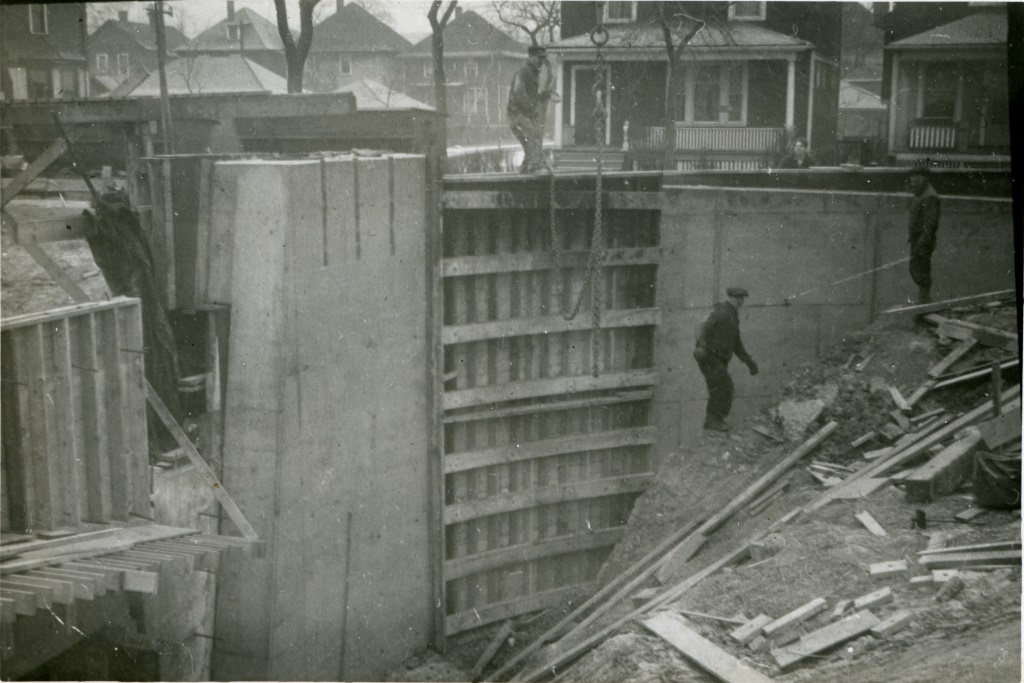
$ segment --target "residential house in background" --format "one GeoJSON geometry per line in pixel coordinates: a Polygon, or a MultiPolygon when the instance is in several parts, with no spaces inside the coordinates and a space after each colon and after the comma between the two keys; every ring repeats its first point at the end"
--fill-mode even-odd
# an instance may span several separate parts
{"type": "Polygon", "coordinates": [[[87,97],[89,93],[87,35],[84,3],[70,3],[52,4],[33,3],[0,5],[0,101],[15,101],[49,99],[75,99],[87,97]]]}
{"type": "Polygon", "coordinates": [[[404,79],[403,68],[398,56],[411,47],[411,43],[359,5],[354,3],[345,4],[345,0],[337,0],[337,11],[316,26],[305,72],[305,87],[316,92],[332,92],[352,81],[367,79],[382,84],[389,89],[400,87],[404,79]]]}
{"type": "Polygon", "coordinates": [[[841,34],[841,4],[827,2],[605,2],[603,23],[609,37],[599,56],[610,65],[609,82],[594,84],[599,52],[589,36],[595,25],[594,2],[563,3],[560,41],[548,48],[558,58],[560,103],[557,110],[556,142],[567,150],[593,150],[597,142],[592,118],[595,107],[595,88],[606,94],[605,144],[618,149],[629,148],[631,158],[641,163],[644,153],[663,154],[669,149],[677,168],[744,169],[770,167],[781,157],[793,136],[807,137],[818,163],[832,163],[835,156],[841,34]],[[660,18],[663,7],[675,45],[694,27],[698,29],[683,52],[679,67],[673,74],[673,101],[666,106],[669,72],[667,55],[660,18]]]}
{"type": "MultiPolygon", "coordinates": [[[[515,139],[508,127],[505,113],[509,87],[516,71],[526,59],[526,45],[518,42],[475,12],[456,7],[456,13],[444,30],[444,51],[448,117],[448,145],[467,145],[515,143],[515,139]]],[[[405,68],[405,92],[421,101],[434,106],[433,66],[430,35],[402,56],[405,68]]]]}
{"type": "MultiPolygon", "coordinates": [[[[212,55],[201,54],[180,57],[166,65],[167,88],[170,95],[199,95],[203,94],[256,93],[287,94],[287,83],[285,78],[278,75],[240,54],[212,55]]],[[[141,96],[160,97],[159,74],[154,71],[125,96],[141,96]]]]}
{"type": "MultiPolygon", "coordinates": [[[[897,163],[909,165],[926,164],[947,167],[1008,167],[1010,160],[1010,132],[1007,66],[1007,7],[982,6],[969,8],[974,12],[947,23],[924,28],[921,32],[892,41],[886,46],[889,68],[884,91],[888,93],[888,152],[897,163]]],[[[886,16],[891,22],[895,10],[886,16]]]]}
{"type": "Polygon", "coordinates": [[[283,45],[276,24],[263,17],[249,8],[243,8],[236,11],[234,0],[226,0],[226,18],[201,33],[186,44],[178,48],[176,52],[179,56],[198,55],[222,56],[230,54],[243,54],[245,58],[283,77],[287,72],[287,68],[283,45]]]}
{"type": "Polygon", "coordinates": [[[837,132],[838,152],[837,162],[865,165],[877,165],[884,162],[887,155],[887,128],[888,110],[878,94],[860,85],[843,79],[840,86],[837,132]]]}
{"type": "MultiPolygon", "coordinates": [[[[145,23],[128,21],[128,11],[119,11],[117,19],[108,20],[88,37],[90,59],[89,70],[93,85],[92,92],[96,95],[112,91],[120,84],[132,78],[142,78],[146,74],[156,71],[159,62],[156,44],[156,35],[150,12],[150,21],[145,23]]],[[[174,50],[188,42],[188,38],[175,27],[165,25],[166,56],[167,62],[174,58],[174,50]]]]}

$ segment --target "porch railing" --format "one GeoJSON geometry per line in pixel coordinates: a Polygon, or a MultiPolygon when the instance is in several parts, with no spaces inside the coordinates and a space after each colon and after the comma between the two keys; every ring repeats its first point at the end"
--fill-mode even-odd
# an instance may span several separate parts
{"type": "MultiPolygon", "coordinates": [[[[674,149],[678,151],[741,152],[763,153],[778,148],[784,139],[785,129],[781,127],[733,127],[687,126],[675,125],[674,130],[674,149]]],[[[630,149],[635,150],[650,150],[663,148],[666,142],[666,127],[656,126],[631,126],[630,131],[630,149]]]]}
{"type": "Polygon", "coordinates": [[[909,126],[908,145],[910,149],[956,149],[956,127],[952,125],[917,124],[909,126]]]}

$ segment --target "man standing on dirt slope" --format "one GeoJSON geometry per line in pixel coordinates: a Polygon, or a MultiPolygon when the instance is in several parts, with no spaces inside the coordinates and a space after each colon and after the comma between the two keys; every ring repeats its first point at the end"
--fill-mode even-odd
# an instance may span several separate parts
{"type": "Polygon", "coordinates": [[[931,273],[931,259],[936,243],[936,236],[940,215],[940,198],[930,183],[930,172],[925,166],[909,170],[908,183],[914,197],[911,203],[908,227],[910,248],[910,259],[909,266],[910,274],[919,291],[917,304],[929,303],[932,282],[931,273]]]}
{"type": "Polygon", "coordinates": [[[731,409],[735,387],[728,372],[728,364],[734,354],[747,365],[751,375],[757,375],[759,370],[757,364],[744,348],[740,334],[738,312],[749,294],[744,288],[731,287],[726,290],[727,300],[714,305],[709,315],[699,330],[694,356],[705,379],[709,394],[704,429],[726,431],[731,427],[725,420],[731,409]]]}

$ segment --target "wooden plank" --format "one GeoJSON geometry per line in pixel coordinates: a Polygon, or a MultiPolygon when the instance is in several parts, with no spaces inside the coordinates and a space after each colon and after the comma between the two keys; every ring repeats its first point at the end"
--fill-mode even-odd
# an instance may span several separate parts
{"type": "Polygon", "coordinates": [[[493,465],[519,461],[574,453],[653,444],[657,436],[655,427],[639,427],[628,429],[575,435],[553,439],[521,443],[514,443],[506,446],[478,451],[469,451],[447,455],[444,464],[446,474],[493,465]]]}
{"type": "Polygon", "coordinates": [[[968,339],[960,341],[951,352],[935,365],[930,368],[927,372],[928,376],[934,379],[937,378],[945,372],[955,363],[972,350],[977,343],[976,339],[968,339]]]}
{"type": "MultiPolygon", "coordinates": [[[[936,383],[934,387],[937,389],[967,381],[974,379],[991,376],[991,368],[984,368],[945,379],[936,383]]],[[[1011,368],[1019,366],[1020,360],[1016,358],[1003,361],[1000,365],[1001,370],[1005,370],[1011,368]]]]}
{"type": "MultiPolygon", "coordinates": [[[[53,218],[30,220],[17,220],[12,229],[15,233],[15,240],[20,244],[39,244],[58,241],[88,239],[96,234],[95,222],[91,215],[87,213],[81,212],[57,218],[53,218]]],[[[10,220],[16,220],[11,217],[9,212],[4,211],[3,215],[10,220]]]]}
{"type": "Polygon", "coordinates": [[[0,329],[8,331],[31,326],[49,323],[67,318],[113,309],[140,305],[140,299],[120,296],[106,301],[82,303],[50,309],[42,312],[32,313],[0,319],[0,329]]]}
{"type": "Polygon", "coordinates": [[[29,242],[19,244],[43,269],[74,301],[81,303],[88,302],[89,297],[61,266],[54,261],[38,244],[29,242]]]}
{"type": "MultiPolygon", "coordinates": [[[[14,610],[18,614],[29,616],[35,614],[37,607],[37,593],[30,590],[22,590],[10,588],[5,586],[0,589],[0,598],[12,601],[14,610]]],[[[43,608],[43,605],[38,606],[43,608]]]]}
{"type": "Polygon", "coordinates": [[[908,314],[920,315],[962,306],[993,301],[1002,301],[1014,299],[1016,295],[1016,289],[1007,289],[987,293],[956,298],[937,302],[892,308],[882,312],[891,315],[908,314]]]}
{"type": "MultiPolygon", "coordinates": [[[[544,335],[577,331],[590,331],[593,323],[589,316],[580,316],[568,321],[561,315],[543,317],[504,319],[481,323],[474,323],[444,327],[442,334],[442,342],[447,345],[484,340],[533,335],[544,335]]],[[[645,309],[607,310],[602,312],[600,324],[601,329],[648,326],[660,325],[661,319],[660,309],[653,308],[645,309]]]]}
{"type": "Polygon", "coordinates": [[[851,443],[851,447],[855,448],[859,447],[863,445],[875,437],[876,433],[874,431],[870,431],[859,437],[852,442],[851,443]]]}
{"type": "Polygon", "coordinates": [[[759,635],[764,627],[773,621],[772,617],[765,614],[761,614],[729,633],[729,636],[740,644],[747,645],[759,635]]]}
{"type": "Polygon", "coordinates": [[[905,574],[908,570],[908,566],[906,560],[898,560],[869,564],[869,577],[876,578],[888,577],[896,574],[905,574]]]}
{"type": "MultiPolygon", "coordinates": [[[[532,209],[547,209],[550,204],[550,195],[548,191],[517,190],[513,193],[495,190],[446,190],[443,195],[443,207],[448,210],[491,209],[515,210],[532,209]]],[[[602,207],[606,209],[651,211],[660,209],[663,202],[660,192],[629,191],[609,191],[602,193],[602,207]]],[[[558,209],[593,209],[595,202],[594,192],[559,190],[556,194],[556,204],[558,209]]]]}
{"type": "Polygon", "coordinates": [[[887,586],[859,597],[854,600],[854,609],[859,611],[887,604],[893,601],[893,595],[890,587],[887,586]]]}
{"type": "Polygon", "coordinates": [[[779,667],[784,671],[807,658],[811,657],[861,635],[869,631],[880,623],[879,619],[869,611],[864,610],[851,615],[800,638],[797,643],[773,649],[771,653],[779,667]]]}
{"type": "Polygon", "coordinates": [[[63,524],[73,529],[79,528],[86,512],[84,450],[77,428],[80,399],[76,395],[74,378],[75,372],[72,352],[73,338],[71,321],[66,319],[50,328],[50,336],[54,365],[54,388],[52,399],[55,409],[55,424],[57,436],[57,447],[62,455],[61,480],[64,499],[64,511],[63,524]]]}
{"type": "MultiPolygon", "coordinates": [[[[63,137],[59,137],[47,146],[45,150],[15,177],[3,185],[0,191],[0,208],[6,207],[8,203],[12,200],[53,163],[64,155],[68,148],[68,144],[63,137]]],[[[75,127],[69,135],[72,142],[80,136],[84,129],[75,127]]]]}
{"type": "Polygon", "coordinates": [[[19,571],[28,571],[23,567],[33,568],[38,565],[29,566],[20,563],[40,561],[54,562],[73,554],[88,553],[99,554],[110,553],[148,541],[195,534],[195,530],[152,524],[117,529],[115,534],[84,534],[79,537],[71,537],[59,540],[69,542],[58,545],[40,547],[19,553],[17,559],[0,562],[0,574],[4,575],[19,571]]]}
{"type": "Polygon", "coordinates": [[[86,514],[90,520],[107,520],[112,518],[112,505],[109,483],[111,475],[110,466],[110,456],[106,426],[108,422],[104,391],[107,373],[113,370],[101,367],[100,360],[97,323],[94,313],[78,318],[84,323],[79,329],[76,363],[80,369],[81,399],[80,427],[82,434],[83,452],[85,471],[86,514]]]}
{"type": "Polygon", "coordinates": [[[91,600],[107,592],[102,585],[102,581],[94,575],[83,574],[78,572],[49,568],[40,568],[24,575],[28,577],[37,577],[45,579],[52,579],[72,582],[73,594],[76,599],[91,600]]]}
{"type": "Polygon", "coordinates": [[[728,683],[769,683],[770,679],[743,663],[691,629],[683,619],[671,614],[663,613],[642,621],[644,627],[656,634],[678,650],[687,658],[719,680],[728,683]]]}
{"type": "Polygon", "coordinates": [[[475,683],[480,680],[484,670],[493,658],[497,652],[504,644],[512,633],[513,629],[513,625],[511,620],[504,623],[499,629],[481,655],[474,666],[470,674],[471,680],[475,683]]]}
{"type": "Polygon", "coordinates": [[[487,406],[482,410],[449,414],[444,417],[444,424],[455,424],[484,419],[500,419],[512,417],[590,408],[594,408],[650,400],[653,396],[653,391],[649,389],[618,392],[614,394],[593,397],[553,400],[521,406],[511,406],[499,407],[487,406]]]}
{"type": "Polygon", "coordinates": [[[123,532],[123,527],[112,528],[82,533],[51,540],[38,540],[12,544],[3,543],[0,547],[0,560],[4,560],[34,551],[43,550],[51,550],[84,541],[98,540],[113,537],[123,532]]]}
{"type": "Polygon", "coordinates": [[[26,588],[37,587],[46,588],[52,591],[50,598],[54,604],[70,605],[75,601],[75,589],[73,581],[48,577],[32,576],[24,573],[3,578],[3,583],[5,587],[17,588],[22,587],[26,588]]]}
{"type": "Polygon", "coordinates": [[[1021,565],[1021,550],[997,550],[941,553],[923,556],[917,560],[920,565],[929,569],[957,569],[975,566],[998,565],[1021,565]]]}
{"type": "Polygon", "coordinates": [[[895,386],[889,386],[888,389],[893,400],[899,410],[904,413],[909,413],[912,409],[910,405],[895,386]]]}
{"type": "Polygon", "coordinates": [[[903,479],[906,489],[907,502],[928,503],[940,496],[951,493],[961,486],[973,474],[974,464],[974,453],[981,444],[981,433],[975,427],[969,427],[967,435],[944,449],[933,458],[903,479]]]}
{"type": "Polygon", "coordinates": [[[995,418],[979,423],[976,427],[980,434],[985,445],[992,450],[1012,441],[1019,442],[1022,432],[1021,416],[1013,412],[1007,412],[995,418]]]}
{"type": "MultiPolygon", "coordinates": [[[[149,453],[145,388],[144,354],[128,352],[126,361],[120,362],[120,377],[123,400],[120,408],[125,429],[127,467],[130,481],[129,496],[128,500],[131,514],[144,519],[151,519],[153,514],[150,496],[152,489],[149,453]]],[[[113,310],[125,349],[142,349],[144,345],[142,311],[141,307],[113,310]]]]}
{"type": "Polygon", "coordinates": [[[453,580],[498,569],[514,562],[531,562],[541,559],[565,554],[581,552],[614,545],[623,538],[625,527],[614,527],[590,532],[585,531],[569,536],[560,536],[543,540],[530,544],[521,544],[499,548],[452,559],[445,562],[444,569],[446,580],[453,580]]]}
{"type": "Polygon", "coordinates": [[[869,512],[864,511],[855,514],[855,518],[872,534],[879,537],[887,537],[888,535],[884,528],[877,522],[869,512]]]}
{"type": "Polygon", "coordinates": [[[703,546],[708,538],[698,531],[692,534],[685,540],[674,548],[669,554],[665,561],[655,575],[659,583],[664,584],[679,572],[684,564],[688,562],[703,546]]]}
{"type": "Polygon", "coordinates": [[[850,486],[846,486],[834,496],[837,499],[858,499],[866,497],[877,490],[890,484],[889,478],[866,478],[855,481],[850,486]]]}
{"type": "Polygon", "coordinates": [[[572,596],[592,591],[592,584],[576,584],[564,587],[535,593],[527,597],[475,607],[463,612],[446,616],[446,634],[451,635],[523,614],[529,613],[550,607],[564,605],[572,596]]]}
{"type": "Polygon", "coordinates": [[[33,528],[52,529],[62,526],[63,510],[63,496],[58,463],[61,455],[57,450],[54,435],[54,413],[52,403],[47,400],[53,371],[45,355],[45,329],[43,325],[22,329],[14,338],[15,352],[25,367],[28,390],[28,412],[22,415],[27,424],[21,429],[29,435],[29,448],[22,454],[28,458],[33,474],[35,508],[32,514],[33,528]]]}
{"type": "Polygon", "coordinates": [[[513,382],[504,385],[446,392],[443,398],[443,408],[449,410],[530,398],[535,398],[580,392],[631,388],[645,386],[654,386],[657,382],[659,373],[654,370],[636,370],[622,373],[608,373],[596,378],[589,375],[585,375],[513,382]]]}
{"type": "Polygon", "coordinates": [[[146,381],[146,397],[149,404],[154,410],[179,445],[184,451],[201,476],[212,490],[215,497],[233,522],[245,538],[253,540],[258,539],[258,535],[226,491],[215,474],[195,448],[148,381],[146,381]]]}
{"type": "Polygon", "coordinates": [[[655,475],[643,474],[609,479],[594,480],[558,486],[549,486],[513,493],[500,494],[484,498],[447,505],[444,510],[444,520],[446,524],[451,524],[502,513],[526,509],[531,507],[592,498],[642,492],[648,487],[655,475]]]}
{"type": "Polygon", "coordinates": [[[1022,545],[1020,540],[1007,541],[959,546],[934,548],[918,551],[917,555],[930,555],[948,553],[956,553],[976,551],[1001,550],[1017,550],[1021,549],[1022,545]]]}
{"type": "Polygon", "coordinates": [[[812,600],[771,622],[762,628],[762,632],[766,637],[771,638],[790,629],[824,611],[828,605],[826,599],[818,597],[812,600]]]}
{"type": "Polygon", "coordinates": [[[887,637],[897,632],[909,624],[915,613],[910,610],[899,610],[888,617],[870,630],[871,635],[878,638],[887,637]]]}
{"type": "Polygon", "coordinates": [[[99,349],[101,365],[104,369],[103,380],[103,401],[107,422],[98,428],[105,429],[110,477],[102,484],[108,487],[111,507],[110,519],[127,520],[131,506],[130,493],[131,471],[129,465],[131,446],[129,427],[125,421],[125,410],[128,400],[126,392],[128,388],[123,378],[123,364],[129,361],[129,353],[122,349],[136,350],[141,347],[126,347],[123,332],[113,311],[102,311],[96,316],[99,328],[99,349]]]}
{"type": "MultiPolygon", "coordinates": [[[[442,277],[448,278],[501,273],[524,273],[530,271],[551,271],[556,265],[554,253],[545,251],[539,252],[520,252],[497,255],[480,255],[458,256],[445,258],[442,263],[442,277]]],[[[661,262],[662,250],[657,247],[607,249],[604,253],[602,264],[606,267],[654,265],[661,262]]],[[[588,266],[590,250],[568,250],[561,253],[561,264],[563,268],[584,269],[588,266]]]]}

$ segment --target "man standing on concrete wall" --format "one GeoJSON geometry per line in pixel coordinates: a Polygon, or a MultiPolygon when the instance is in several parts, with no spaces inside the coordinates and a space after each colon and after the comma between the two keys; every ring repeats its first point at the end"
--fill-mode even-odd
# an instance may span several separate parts
{"type": "Polygon", "coordinates": [[[728,364],[734,354],[747,365],[751,375],[758,375],[758,365],[744,348],[740,334],[738,313],[749,293],[744,288],[731,287],[726,290],[727,301],[715,304],[699,330],[694,356],[706,381],[709,395],[704,428],[725,432],[731,427],[725,420],[731,410],[734,391],[733,383],[728,371],[728,364]]]}
{"type": "Polygon", "coordinates": [[[931,275],[931,259],[936,243],[936,236],[940,215],[940,198],[930,183],[930,173],[926,167],[913,168],[909,173],[908,184],[914,196],[911,203],[908,227],[910,248],[910,259],[909,268],[911,277],[918,287],[918,303],[922,304],[930,302],[932,280],[931,275]]]}
{"type": "Polygon", "coordinates": [[[542,148],[544,129],[544,120],[548,101],[552,95],[553,79],[544,46],[531,45],[528,50],[528,61],[517,72],[513,79],[509,93],[507,111],[510,128],[523,147],[524,151],[524,160],[520,168],[520,173],[535,173],[550,170],[544,157],[542,148]],[[542,88],[540,82],[541,69],[546,66],[548,75],[547,84],[542,88]]]}

